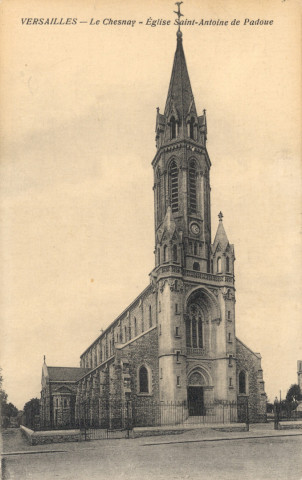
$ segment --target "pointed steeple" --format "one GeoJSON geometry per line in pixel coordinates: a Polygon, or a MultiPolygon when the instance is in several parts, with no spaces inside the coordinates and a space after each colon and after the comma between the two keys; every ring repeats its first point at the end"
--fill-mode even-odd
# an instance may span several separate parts
{"type": "Polygon", "coordinates": [[[172,115],[177,115],[176,121],[184,120],[185,124],[188,116],[192,115],[197,117],[196,109],[188,72],[182,42],[182,33],[179,29],[177,32],[177,46],[175,54],[170,83],[166,103],[164,115],[168,118],[172,115]]]}
{"type": "Polygon", "coordinates": [[[223,215],[221,211],[218,216],[219,218],[219,223],[215,237],[213,245],[214,251],[215,251],[218,244],[219,244],[222,250],[224,251],[229,244],[229,241],[224,228],[222,218],[223,220],[223,215]]]}

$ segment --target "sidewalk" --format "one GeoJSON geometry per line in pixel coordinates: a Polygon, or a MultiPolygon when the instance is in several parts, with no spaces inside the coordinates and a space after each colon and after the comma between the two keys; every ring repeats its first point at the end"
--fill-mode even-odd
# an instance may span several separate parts
{"type": "Polygon", "coordinates": [[[179,443],[202,442],[224,441],[231,440],[242,440],[256,438],[269,438],[295,436],[302,436],[302,430],[274,430],[274,423],[264,423],[262,424],[251,424],[249,430],[250,431],[221,431],[219,426],[206,427],[192,430],[188,430],[178,435],[168,435],[153,437],[141,437],[140,440],[144,440],[144,445],[153,445],[179,443]]]}
{"type": "Polygon", "coordinates": [[[58,444],[30,446],[22,436],[20,431],[16,429],[3,434],[3,440],[2,451],[4,455],[32,454],[45,452],[52,453],[66,451],[73,451],[89,449],[102,449],[106,446],[111,447],[118,444],[128,445],[147,446],[166,444],[209,442],[233,441],[240,440],[242,441],[255,438],[268,438],[302,436],[302,430],[274,430],[273,422],[264,424],[252,424],[249,431],[221,431],[219,426],[209,426],[182,431],[181,433],[177,432],[173,435],[149,436],[141,436],[137,438],[129,439],[112,439],[94,440],[86,442],[68,443],[70,442],[58,444]]]}

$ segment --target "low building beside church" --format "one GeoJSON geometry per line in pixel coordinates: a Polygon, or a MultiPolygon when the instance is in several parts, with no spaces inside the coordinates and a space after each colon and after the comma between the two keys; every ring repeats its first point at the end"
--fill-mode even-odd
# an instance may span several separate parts
{"type": "Polygon", "coordinates": [[[152,163],[154,173],[155,261],[149,284],[142,292],[81,355],[79,369],[68,369],[43,366],[42,417],[57,423],[56,405],[66,401],[66,418],[87,418],[96,424],[102,424],[103,419],[108,419],[111,427],[116,419],[124,415],[122,404],[132,409],[126,413],[136,419],[139,424],[154,425],[154,405],[184,405],[187,417],[200,417],[208,414],[210,405],[235,404],[244,399],[248,404],[251,421],[265,420],[266,400],[260,354],[255,353],[236,337],[235,306],[234,247],[229,241],[223,225],[223,214],[219,214],[218,227],[213,242],[211,241],[210,172],[211,163],[207,149],[207,127],[206,112],[199,116],[196,109],[183,49],[182,33],[177,31],[177,44],[171,78],[164,113],[157,109],[156,126],[156,153],[152,163]]]}

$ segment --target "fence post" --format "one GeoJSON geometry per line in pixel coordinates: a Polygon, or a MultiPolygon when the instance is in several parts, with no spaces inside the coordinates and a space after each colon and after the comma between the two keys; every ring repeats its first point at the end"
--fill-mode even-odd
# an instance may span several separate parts
{"type": "Polygon", "coordinates": [[[274,429],[277,430],[279,429],[279,406],[278,401],[275,400],[274,405],[274,429]]]}
{"type": "Polygon", "coordinates": [[[246,431],[249,431],[249,410],[248,397],[246,397],[246,431]]]}

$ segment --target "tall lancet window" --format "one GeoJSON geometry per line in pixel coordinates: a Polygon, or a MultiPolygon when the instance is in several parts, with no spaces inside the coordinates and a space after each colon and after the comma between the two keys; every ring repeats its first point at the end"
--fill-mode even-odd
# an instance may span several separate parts
{"type": "Polygon", "coordinates": [[[172,212],[177,212],[179,207],[178,202],[178,171],[177,166],[175,161],[172,161],[170,167],[169,175],[169,179],[170,185],[169,184],[170,201],[172,212]]]}
{"type": "Polygon", "coordinates": [[[176,137],[176,121],[174,116],[173,115],[170,119],[171,138],[171,139],[175,139],[176,137]]]}
{"type": "Polygon", "coordinates": [[[203,348],[203,338],[202,319],[203,315],[200,306],[196,304],[192,304],[189,308],[188,315],[186,321],[186,346],[194,348],[203,348]]]}
{"type": "Polygon", "coordinates": [[[191,118],[188,124],[188,134],[190,138],[194,140],[195,139],[194,132],[195,134],[194,130],[194,127],[195,121],[194,117],[191,117],[191,118]]]}
{"type": "Polygon", "coordinates": [[[197,209],[197,199],[196,178],[196,164],[195,160],[192,160],[189,165],[189,198],[190,212],[192,213],[196,213],[197,209]]]}
{"type": "Polygon", "coordinates": [[[158,222],[162,221],[161,220],[161,180],[160,171],[161,170],[157,169],[156,178],[156,200],[157,218],[158,222]]]}

